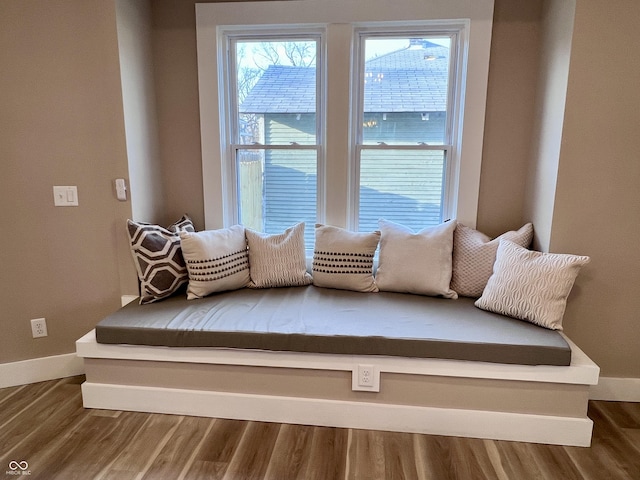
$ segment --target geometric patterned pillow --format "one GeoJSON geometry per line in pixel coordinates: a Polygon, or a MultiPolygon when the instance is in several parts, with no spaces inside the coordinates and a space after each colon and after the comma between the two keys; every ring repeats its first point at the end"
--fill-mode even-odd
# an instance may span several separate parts
{"type": "Polygon", "coordinates": [[[140,304],[148,304],[168,297],[177,292],[188,280],[188,275],[184,260],[181,252],[179,231],[195,231],[192,221],[186,214],[177,222],[171,225],[168,229],[158,225],[128,220],[127,225],[132,254],[136,268],[140,285],[140,304]]]}
{"type": "Polygon", "coordinates": [[[562,320],[566,306],[566,302],[575,280],[582,266],[589,262],[589,257],[565,254],[558,254],[530,251],[508,240],[502,240],[498,247],[494,270],[481,297],[475,302],[476,306],[482,309],[520,319],[553,330],[562,330],[562,320]]]}
{"type": "Polygon", "coordinates": [[[503,239],[511,241],[523,247],[529,247],[533,236],[533,227],[530,222],[516,231],[509,231],[492,240],[490,237],[478,231],[458,223],[453,236],[453,268],[451,282],[451,289],[461,296],[477,298],[481,296],[489,278],[493,272],[493,268],[499,243],[503,239]]]}

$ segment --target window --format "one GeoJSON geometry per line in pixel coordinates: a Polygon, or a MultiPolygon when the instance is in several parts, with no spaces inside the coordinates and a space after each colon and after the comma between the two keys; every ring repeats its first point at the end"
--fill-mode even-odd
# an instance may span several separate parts
{"type": "MultiPolygon", "coordinates": [[[[230,107],[226,120],[229,134],[227,163],[231,166],[227,173],[231,187],[229,198],[235,221],[255,230],[268,233],[279,233],[293,224],[303,221],[308,225],[314,225],[317,217],[318,167],[323,135],[319,104],[322,104],[321,73],[321,32],[303,35],[255,34],[234,32],[225,35],[228,63],[225,69],[230,107]]],[[[305,230],[307,245],[313,245],[313,228],[305,230]]]]}
{"type": "Polygon", "coordinates": [[[451,210],[449,203],[450,194],[447,182],[450,163],[454,160],[453,140],[456,135],[455,120],[457,113],[454,108],[457,87],[464,79],[456,75],[457,41],[458,32],[454,30],[438,32],[435,26],[409,31],[405,29],[388,29],[378,26],[375,30],[367,29],[358,30],[357,96],[354,111],[355,116],[354,187],[357,191],[358,206],[354,205],[352,224],[363,230],[376,230],[380,216],[417,229],[441,223],[451,210]]]}
{"type": "Polygon", "coordinates": [[[313,224],[319,222],[365,231],[376,229],[380,216],[418,229],[454,217],[474,227],[476,216],[491,27],[492,1],[486,0],[472,5],[462,0],[440,3],[429,0],[398,0],[390,11],[383,3],[373,5],[365,0],[322,0],[323,8],[309,9],[305,2],[288,2],[285,12],[263,2],[247,2],[242,9],[223,3],[196,4],[205,222],[205,228],[218,228],[240,222],[249,227],[269,233],[277,233],[299,221],[306,221],[307,247],[313,246],[313,224]],[[365,9],[370,23],[362,23],[358,17],[365,9]],[[457,20],[440,20],[436,18],[461,18],[457,20]],[[423,18],[427,11],[434,19],[423,18]]]}

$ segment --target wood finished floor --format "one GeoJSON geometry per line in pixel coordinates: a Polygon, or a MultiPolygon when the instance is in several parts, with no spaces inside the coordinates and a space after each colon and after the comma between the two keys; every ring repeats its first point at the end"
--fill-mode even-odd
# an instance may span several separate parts
{"type": "Polygon", "coordinates": [[[449,437],[276,424],[155,414],[82,409],[80,386],[83,376],[23,386],[0,389],[0,478],[26,478],[10,468],[27,461],[31,479],[119,479],[275,479],[319,479],[437,479],[595,479],[640,479],[640,403],[590,402],[589,416],[595,422],[591,448],[568,447],[449,437]]]}

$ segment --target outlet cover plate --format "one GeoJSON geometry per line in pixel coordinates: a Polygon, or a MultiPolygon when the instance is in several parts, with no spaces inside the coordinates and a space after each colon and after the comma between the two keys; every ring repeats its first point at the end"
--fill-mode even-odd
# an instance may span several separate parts
{"type": "Polygon", "coordinates": [[[39,318],[37,319],[32,319],[31,324],[32,334],[33,338],[39,338],[48,336],[48,333],[45,318],[39,318]]]}
{"type": "Polygon", "coordinates": [[[352,369],[352,390],[356,391],[380,392],[380,370],[377,366],[369,364],[357,364],[352,369]],[[362,381],[364,376],[366,377],[367,381],[362,381]]]}

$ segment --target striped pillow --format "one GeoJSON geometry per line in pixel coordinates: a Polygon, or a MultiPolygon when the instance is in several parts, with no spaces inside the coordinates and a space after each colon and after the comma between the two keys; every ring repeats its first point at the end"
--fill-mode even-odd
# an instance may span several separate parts
{"type": "Polygon", "coordinates": [[[270,235],[247,229],[245,231],[248,247],[250,276],[251,280],[249,287],[254,288],[261,288],[309,285],[312,280],[306,269],[304,235],[305,223],[299,223],[284,231],[282,234],[270,235]]]}

